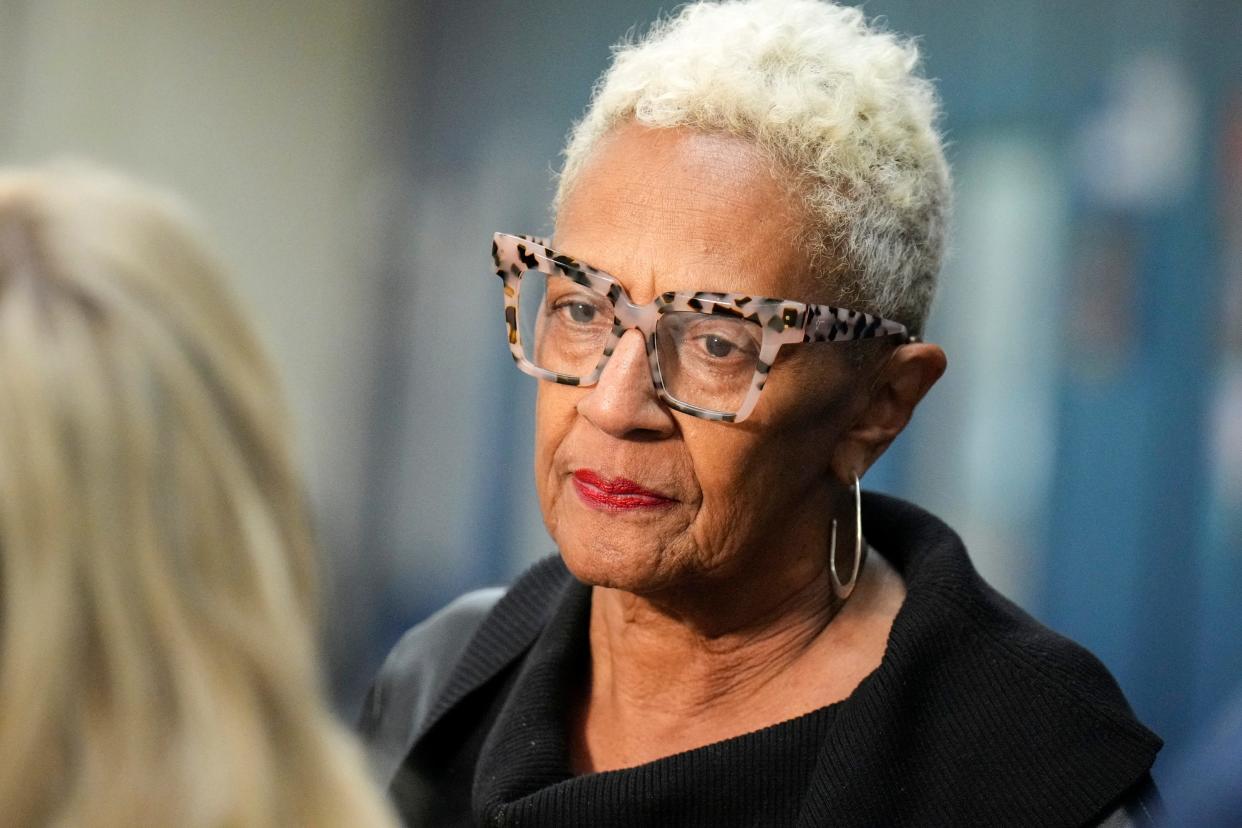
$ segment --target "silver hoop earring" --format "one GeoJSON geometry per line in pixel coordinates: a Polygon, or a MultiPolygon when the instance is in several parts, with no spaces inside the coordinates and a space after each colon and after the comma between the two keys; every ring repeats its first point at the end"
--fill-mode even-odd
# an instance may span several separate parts
{"type": "Polygon", "coordinates": [[[863,543],[861,527],[861,487],[856,473],[853,484],[851,488],[854,496],[855,510],[855,529],[854,562],[851,576],[848,583],[843,583],[838,575],[835,558],[837,530],[837,521],[834,517],[832,523],[829,559],[830,563],[830,574],[833,591],[842,602],[850,596],[856,585],[862,563],[862,551],[863,543]]]}

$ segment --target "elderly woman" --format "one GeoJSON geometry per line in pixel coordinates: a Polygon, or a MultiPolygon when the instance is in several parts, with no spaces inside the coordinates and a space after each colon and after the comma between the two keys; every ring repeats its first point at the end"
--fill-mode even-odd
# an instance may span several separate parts
{"type": "Polygon", "coordinates": [[[543,517],[560,554],[535,566],[504,593],[473,593],[410,632],[388,659],[363,714],[378,766],[410,823],[431,825],[1044,825],[1125,824],[1144,813],[1159,739],[1135,720],[1113,679],[1090,653],[1046,630],[980,580],[953,530],[913,505],[860,491],[859,480],[904,427],[947,364],[941,348],[921,340],[943,248],[950,191],[931,84],[915,75],[915,46],[869,27],[858,10],[808,0],[693,4],[619,52],[568,143],[553,240],[497,234],[491,254],[503,287],[509,347],[520,369],[540,379],[534,471],[543,517]]]}

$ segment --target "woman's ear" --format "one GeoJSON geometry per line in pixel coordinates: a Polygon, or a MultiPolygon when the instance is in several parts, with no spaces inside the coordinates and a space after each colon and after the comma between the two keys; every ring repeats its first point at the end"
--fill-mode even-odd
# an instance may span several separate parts
{"type": "Polygon", "coordinates": [[[936,344],[917,342],[899,346],[882,365],[851,426],[845,432],[835,448],[832,461],[833,471],[839,480],[852,482],[854,473],[861,476],[883,453],[908,423],[917,405],[946,370],[948,360],[943,350],[936,344]]]}

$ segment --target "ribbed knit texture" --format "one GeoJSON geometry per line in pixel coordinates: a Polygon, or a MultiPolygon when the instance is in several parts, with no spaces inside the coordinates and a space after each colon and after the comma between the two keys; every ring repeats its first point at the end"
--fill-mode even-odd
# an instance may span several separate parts
{"type": "Polygon", "coordinates": [[[893,627],[882,664],[844,701],[768,728],[630,769],[572,777],[565,719],[571,693],[588,671],[589,588],[576,582],[556,557],[540,563],[518,581],[479,629],[403,771],[419,783],[394,793],[410,824],[526,826],[933,825],[1076,826],[1090,823],[1145,777],[1162,742],[1135,720],[1113,678],[1089,652],[1047,630],[981,581],[956,535],[939,520],[900,500],[864,495],[864,526],[869,542],[903,574],[908,594],[893,627]]]}

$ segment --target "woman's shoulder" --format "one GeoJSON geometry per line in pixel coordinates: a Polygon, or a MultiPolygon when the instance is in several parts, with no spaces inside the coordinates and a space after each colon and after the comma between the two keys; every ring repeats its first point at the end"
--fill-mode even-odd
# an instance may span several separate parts
{"type": "Polygon", "coordinates": [[[890,718],[881,715],[876,727],[922,749],[886,757],[876,764],[905,770],[894,778],[917,779],[934,790],[955,790],[968,796],[950,806],[959,817],[963,807],[981,818],[1012,817],[1015,806],[1024,813],[1022,824],[1085,824],[1129,801],[1143,784],[1163,742],[1136,717],[1110,671],[1088,650],[1040,624],[981,582],[977,591],[947,593],[911,588],[890,638],[888,674],[876,689],[890,718]]]}
{"type": "Polygon", "coordinates": [[[1112,675],[1090,651],[1046,627],[989,586],[975,571],[957,534],[928,513],[892,498],[870,497],[863,502],[868,539],[902,574],[908,592],[891,631],[884,662],[865,687],[867,729],[898,734],[902,742],[922,745],[922,749],[882,757],[881,766],[904,768],[907,779],[921,779],[935,789],[972,791],[983,814],[988,803],[1024,803],[1035,822],[1086,820],[1140,782],[1151,766],[1162,741],[1137,719],[1112,675]]]}
{"type": "Polygon", "coordinates": [[[387,656],[366,697],[359,722],[359,733],[366,742],[372,766],[377,776],[386,782],[390,780],[431,713],[436,700],[448,684],[453,670],[484,619],[504,593],[503,588],[489,588],[464,594],[425,620],[406,631],[387,656]]]}
{"type": "Polygon", "coordinates": [[[906,679],[920,686],[929,700],[991,719],[994,738],[1009,734],[1016,745],[1032,738],[1047,747],[1064,741],[1066,750],[1086,739],[1122,747],[1148,765],[1163,742],[1139,721],[1110,670],[1090,650],[1050,629],[976,577],[973,584],[947,590],[943,585],[907,584],[907,597],[890,636],[890,651],[901,651],[894,660],[906,679]]]}
{"type": "Polygon", "coordinates": [[[1016,682],[1025,694],[1043,693],[1089,710],[1125,729],[1156,739],[1136,719],[1118,684],[1103,663],[1086,648],[1048,628],[985,582],[974,568],[961,538],[935,516],[894,498],[871,496],[865,503],[872,505],[869,539],[899,571],[908,590],[893,631],[899,650],[903,644],[926,656],[933,651],[939,671],[985,673],[1002,688],[1016,682]]]}
{"type": "Polygon", "coordinates": [[[533,565],[508,588],[487,588],[466,593],[404,633],[387,656],[364,701],[358,730],[366,743],[375,775],[385,783],[390,781],[418,736],[460,697],[482,683],[518,656],[542,628],[553,597],[571,577],[558,556],[552,556],[533,565]]]}

